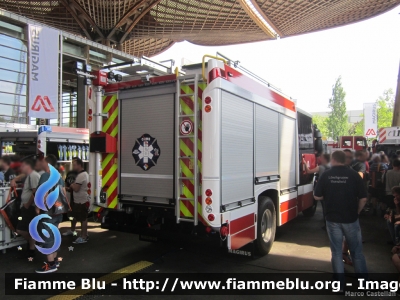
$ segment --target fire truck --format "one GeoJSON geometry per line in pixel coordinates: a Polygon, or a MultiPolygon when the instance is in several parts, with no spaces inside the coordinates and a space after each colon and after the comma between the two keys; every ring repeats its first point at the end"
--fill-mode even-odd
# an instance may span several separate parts
{"type": "Polygon", "coordinates": [[[91,163],[96,211],[101,214],[102,226],[108,228],[114,223],[122,223],[145,218],[147,227],[157,231],[169,222],[176,224],[191,223],[197,228],[204,227],[207,232],[217,232],[229,250],[233,251],[252,243],[261,255],[269,253],[275,238],[276,227],[283,225],[301,214],[311,217],[317,208],[313,195],[313,176],[303,173],[302,158],[312,169],[316,163],[316,157],[322,150],[321,134],[313,128],[311,115],[297,108],[296,103],[270,84],[231,60],[217,56],[205,55],[202,63],[183,67],[184,75],[178,72],[160,76],[143,76],[139,79],[107,83],[108,74],[103,71],[96,71],[93,90],[89,92],[89,120],[93,120],[90,138],[91,163]]]}
{"type": "Polygon", "coordinates": [[[384,151],[389,157],[398,150],[400,150],[400,127],[389,127],[385,128],[380,128],[378,132],[378,136],[377,140],[373,143],[374,149],[376,153],[380,151],[384,151]]]}
{"type": "Polygon", "coordinates": [[[366,149],[368,144],[366,138],[362,136],[342,136],[338,137],[337,141],[328,141],[327,144],[327,153],[331,153],[334,151],[339,150],[350,149],[355,151],[362,150],[366,149]]]}

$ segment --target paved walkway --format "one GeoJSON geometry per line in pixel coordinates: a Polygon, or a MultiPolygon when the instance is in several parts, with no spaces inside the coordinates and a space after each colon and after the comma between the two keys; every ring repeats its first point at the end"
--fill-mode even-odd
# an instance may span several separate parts
{"type": "MultiPolygon", "coordinates": [[[[309,219],[301,216],[278,229],[276,240],[270,255],[254,259],[227,254],[218,248],[218,241],[209,241],[202,239],[195,239],[190,242],[175,243],[169,242],[151,243],[139,241],[138,235],[101,229],[98,223],[89,223],[90,240],[87,244],[76,245],[72,244],[72,237],[63,237],[60,255],[63,259],[60,271],[68,273],[109,273],[141,261],[147,261],[155,263],[145,271],[152,272],[168,272],[172,273],[183,272],[236,272],[240,273],[281,272],[331,272],[329,241],[326,233],[322,228],[322,215],[319,207],[315,216],[309,219]],[[67,251],[70,246],[74,247],[74,251],[67,251]]],[[[389,236],[383,220],[377,217],[363,216],[361,220],[364,242],[364,251],[367,261],[369,271],[375,273],[395,273],[396,269],[392,266],[390,253],[391,247],[387,243],[389,236]]],[[[0,254],[0,295],[4,295],[4,274],[10,272],[20,273],[33,272],[35,268],[40,267],[45,258],[38,254],[32,263],[22,256],[22,252],[14,248],[8,250],[6,254],[0,254]]],[[[122,299],[122,296],[103,296],[102,299],[122,299]]],[[[68,226],[66,222],[61,224],[61,232],[66,231],[68,226]]],[[[47,297],[33,296],[29,299],[46,299],[47,297]]],[[[274,296],[274,298],[288,299],[293,297],[283,296],[274,296]]],[[[27,297],[13,297],[7,296],[7,299],[23,299],[27,297]]],[[[296,299],[307,299],[311,296],[296,296],[296,299]]],[[[352,267],[346,266],[347,272],[353,272],[352,267]]],[[[186,298],[172,295],[170,299],[186,298]]],[[[205,297],[185,297],[196,300],[205,297]]],[[[325,297],[316,296],[315,299],[324,299],[325,297]]],[[[330,296],[330,298],[343,298],[339,296],[330,296]]],[[[229,299],[236,298],[229,295],[229,299]]],[[[159,296],[156,298],[165,299],[159,296]]]]}

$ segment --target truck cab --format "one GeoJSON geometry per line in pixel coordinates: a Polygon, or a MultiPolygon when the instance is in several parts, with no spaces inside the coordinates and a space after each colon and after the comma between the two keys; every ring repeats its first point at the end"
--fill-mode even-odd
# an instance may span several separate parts
{"type": "Polygon", "coordinates": [[[354,151],[363,150],[367,149],[368,144],[366,138],[362,136],[340,136],[337,141],[327,143],[327,151],[330,153],[336,150],[340,150],[349,149],[354,151]]]}

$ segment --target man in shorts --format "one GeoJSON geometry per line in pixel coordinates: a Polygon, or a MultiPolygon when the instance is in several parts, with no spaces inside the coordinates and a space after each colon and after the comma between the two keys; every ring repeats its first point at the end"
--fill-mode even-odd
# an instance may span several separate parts
{"type": "Polygon", "coordinates": [[[34,193],[35,193],[39,183],[40,175],[34,170],[35,162],[31,159],[27,159],[22,162],[21,170],[25,177],[24,185],[22,190],[21,197],[21,220],[18,221],[17,226],[17,233],[21,236],[28,241],[28,257],[33,257],[35,254],[35,242],[32,238],[29,233],[29,225],[32,220],[36,215],[34,203],[34,193]]]}
{"type": "Polygon", "coordinates": [[[69,192],[72,192],[73,200],[72,210],[71,217],[73,218],[71,221],[71,230],[62,234],[65,236],[73,235],[75,231],[77,222],[81,222],[81,236],[77,238],[74,242],[76,244],[80,244],[88,242],[87,223],[89,198],[88,191],[89,175],[84,169],[83,161],[79,158],[75,157],[72,162],[74,171],[78,173],[77,174],[74,184],[73,182],[68,189],[69,192]]]}
{"type": "MultiPolygon", "coordinates": [[[[55,156],[50,154],[44,159],[40,159],[41,167],[44,172],[41,176],[39,182],[39,186],[47,181],[50,177],[50,171],[49,164],[56,168],[57,160],[55,156]]],[[[44,266],[35,271],[38,273],[49,273],[57,271],[60,266],[59,258],[58,260],[57,256],[57,251],[48,255],[47,256],[47,262],[45,262],[44,266]]],[[[48,223],[52,224],[58,228],[63,219],[62,213],[57,215],[50,215],[51,219],[42,219],[39,224],[45,229],[47,229],[43,223],[48,223]]],[[[51,235],[44,240],[46,241],[39,246],[45,248],[51,248],[54,244],[54,236],[50,234],[51,235]]],[[[58,183],[60,188],[64,189],[64,182],[61,177],[58,183]]],[[[37,208],[37,213],[47,214],[50,212],[45,212],[41,211],[37,208]]]]}

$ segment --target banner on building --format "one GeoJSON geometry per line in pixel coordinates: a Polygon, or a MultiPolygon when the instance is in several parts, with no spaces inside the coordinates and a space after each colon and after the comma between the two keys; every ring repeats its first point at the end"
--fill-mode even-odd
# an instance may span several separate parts
{"type": "Polygon", "coordinates": [[[58,68],[59,64],[59,31],[49,28],[30,24],[28,27],[29,31],[28,45],[29,57],[29,111],[28,115],[33,118],[52,119],[58,118],[58,82],[59,72],[58,68]]]}
{"type": "Polygon", "coordinates": [[[377,136],[378,132],[377,131],[377,107],[376,103],[365,103],[364,106],[364,136],[367,137],[373,138],[377,136]]]}

